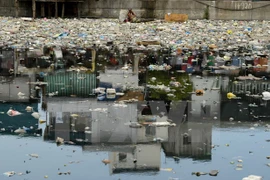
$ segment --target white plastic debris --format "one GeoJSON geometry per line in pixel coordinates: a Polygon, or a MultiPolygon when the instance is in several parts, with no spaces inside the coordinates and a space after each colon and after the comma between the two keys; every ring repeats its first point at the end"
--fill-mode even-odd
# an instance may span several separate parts
{"type": "Polygon", "coordinates": [[[28,155],[34,158],[38,158],[40,156],[37,154],[30,154],[28,155]]]}
{"type": "Polygon", "coordinates": [[[28,112],[29,112],[33,111],[33,107],[29,106],[27,106],[25,110],[28,112]]]}
{"type": "Polygon", "coordinates": [[[14,133],[18,134],[22,134],[26,133],[26,130],[21,128],[19,128],[15,130],[14,133]]]}
{"type": "Polygon", "coordinates": [[[7,111],[7,115],[12,116],[17,116],[23,114],[21,113],[20,112],[15,110],[10,109],[7,111]]]}
{"type": "Polygon", "coordinates": [[[5,176],[10,177],[16,174],[15,171],[10,171],[3,173],[5,176]]]}
{"type": "Polygon", "coordinates": [[[38,112],[34,112],[31,114],[35,119],[39,119],[40,118],[40,114],[38,112]]]}
{"type": "Polygon", "coordinates": [[[252,175],[247,176],[249,177],[245,177],[241,180],[262,180],[263,179],[262,176],[252,175]]]}
{"type": "Polygon", "coordinates": [[[266,100],[270,100],[270,92],[264,91],[266,92],[262,92],[263,98],[261,99],[266,100]]]}
{"type": "Polygon", "coordinates": [[[96,108],[94,109],[89,109],[90,111],[95,112],[100,112],[104,113],[107,112],[108,109],[106,108],[96,108]]]}
{"type": "Polygon", "coordinates": [[[157,127],[162,126],[176,126],[176,124],[168,122],[154,122],[148,125],[151,126],[159,126],[157,127]]]}

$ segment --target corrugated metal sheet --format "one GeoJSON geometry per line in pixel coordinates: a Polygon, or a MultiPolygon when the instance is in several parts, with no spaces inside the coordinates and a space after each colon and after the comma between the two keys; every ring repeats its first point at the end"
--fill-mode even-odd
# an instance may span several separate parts
{"type": "Polygon", "coordinates": [[[46,76],[44,80],[48,83],[46,90],[47,93],[52,93],[58,91],[58,96],[68,96],[75,95],[79,97],[89,97],[90,95],[96,87],[96,76],[95,74],[91,74],[72,72],[66,72],[64,73],[59,73],[51,75],[46,76]]]}

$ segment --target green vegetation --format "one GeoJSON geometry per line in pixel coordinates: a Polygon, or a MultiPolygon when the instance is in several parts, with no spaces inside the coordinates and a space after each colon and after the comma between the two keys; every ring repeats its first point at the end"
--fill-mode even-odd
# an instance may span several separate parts
{"type": "Polygon", "coordinates": [[[180,100],[187,99],[192,91],[193,90],[193,86],[189,78],[189,75],[185,73],[181,73],[173,71],[148,71],[147,80],[148,81],[146,81],[148,85],[163,85],[170,88],[171,91],[169,92],[164,89],[157,89],[149,88],[150,94],[149,98],[153,99],[164,100],[180,100]],[[173,77],[175,77],[175,82],[179,82],[180,86],[179,87],[171,86],[170,84],[172,76],[173,77]],[[154,82],[151,77],[155,77],[156,79],[154,82]],[[171,96],[167,94],[172,94],[175,96],[171,96]]]}

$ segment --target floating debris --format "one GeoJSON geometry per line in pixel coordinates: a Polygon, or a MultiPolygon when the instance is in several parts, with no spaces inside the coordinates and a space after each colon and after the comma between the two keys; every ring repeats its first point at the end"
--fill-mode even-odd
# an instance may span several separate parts
{"type": "Polygon", "coordinates": [[[262,176],[252,175],[247,176],[249,177],[245,177],[241,180],[261,180],[264,178],[262,176]]]}
{"type": "Polygon", "coordinates": [[[19,134],[25,134],[26,132],[26,130],[21,128],[17,129],[14,131],[14,133],[19,134]]]}
{"type": "Polygon", "coordinates": [[[27,106],[25,110],[28,112],[29,112],[33,111],[33,107],[29,106],[27,106]]]}
{"type": "Polygon", "coordinates": [[[10,171],[3,173],[5,176],[10,177],[16,174],[15,171],[10,171]]]}
{"type": "Polygon", "coordinates": [[[173,170],[172,168],[160,168],[161,171],[168,171],[169,172],[173,170]]]}
{"type": "Polygon", "coordinates": [[[201,172],[192,172],[192,175],[200,176],[203,175],[207,175],[209,173],[201,172]]]}
{"type": "Polygon", "coordinates": [[[56,140],[56,144],[59,146],[63,144],[64,144],[64,139],[59,137],[57,137],[56,140]]]}
{"type": "Polygon", "coordinates": [[[236,97],[236,95],[230,92],[228,93],[227,94],[227,98],[230,99],[235,99],[236,97]]]}
{"type": "Polygon", "coordinates": [[[39,119],[40,118],[40,114],[38,112],[34,112],[31,114],[35,119],[39,119]]]}
{"type": "Polygon", "coordinates": [[[103,159],[102,162],[106,165],[110,163],[110,160],[107,159],[103,159]]]}
{"type": "Polygon", "coordinates": [[[217,176],[219,172],[218,170],[211,170],[209,174],[211,176],[217,176]]]}
{"type": "Polygon", "coordinates": [[[20,112],[15,110],[10,109],[7,111],[7,115],[12,116],[17,116],[23,114],[21,113],[20,112]]]}
{"type": "Polygon", "coordinates": [[[29,154],[29,156],[36,158],[40,157],[39,156],[38,154],[29,154]]]}

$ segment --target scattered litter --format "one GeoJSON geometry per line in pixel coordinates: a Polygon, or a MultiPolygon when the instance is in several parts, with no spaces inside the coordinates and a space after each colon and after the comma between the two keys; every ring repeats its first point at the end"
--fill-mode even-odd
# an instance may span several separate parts
{"type": "Polygon", "coordinates": [[[3,173],[5,176],[10,177],[16,174],[15,171],[10,171],[3,173]]]}
{"type": "Polygon", "coordinates": [[[172,168],[160,168],[161,171],[168,171],[169,172],[173,170],[172,168]]]}
{"type": "Polygon", "coordinates": [[[200,176],[203,175],[207,175],[209,173],[201,172],[192,172],[192,175],[200,176]]]}
{"type": "Polygon", "coordinates": [[[149,126],[163,127],[166,126],[176,126],[176,124],[175,123],[165,122],[152,122],[154,123],[150,123],[149,126]]]}
{"type": "Polygon", "coordinates": [[[34,112],[31,114],[35,119],[39,119],[40,118],[40,114],[38,112],[34,112]]]}
{"type": "Polygon", "coordinates": [[[209,174],[211,176],[217,176],[219,172],[218,170],[211,170],[209,174]]]}
{"type": "Polygon", "coordinates": [[[32,107],[28,106],[27,106],[25,110],[28,112],[30,112],[34,109],[32,107]]]}
{"type": "Polygon", "coordinates": [[[241,180],[261,180],[264,178],[262,176],[252,175],[247,176],[249,177],[245,177],[241,180]]]}
{"type": "Polygon", "coordinates": [[[46,123],[46,120],[44,120],[40,119],[39,122],[39,124],[43,124],[46,123]]]}
{"type": "Polygon", "coordinates": [[[36,158],[40,157],[39,156],[38,154],[29,154],[29,156],[36,158]]]}
{"type": "Polygon", "coordinates": [[[89,109],[90,111],[95,112],[99,112],[106,113],[108,109],[106,108],[98,108],[94,109],[89,109]]]}
{"type": "Polygon", "coordinates": [[[15,130],[14,133],[19,134],[25,134],[26,132],[26,130],[21,128],[19,128],[15,130]]]}
{"type": "Polygon", "coordinates": [[[227,98],[230,99],[235,99],[236,97],[236,95],[230,92],[228,93],[227,94],[227,98]]]}
{"type": "Polygon", "coordinates": [[[63,144],[64,144],[64,139],[59,137],[57,137],[56,140],[56,144],[59,146],[63,144]]]}
{"type": "Polygon", "coordinates": [[[110,160],[106,159],[103,159],[102,161],[105,165],[110,164],[110,160]]]}
{"type": "Polygon", "coordinates": [[[7,111],[7,115],[12,116],[17,116],[23,114],[21,113],[20,112],[15,110],[10,109],[7,111]]]}

